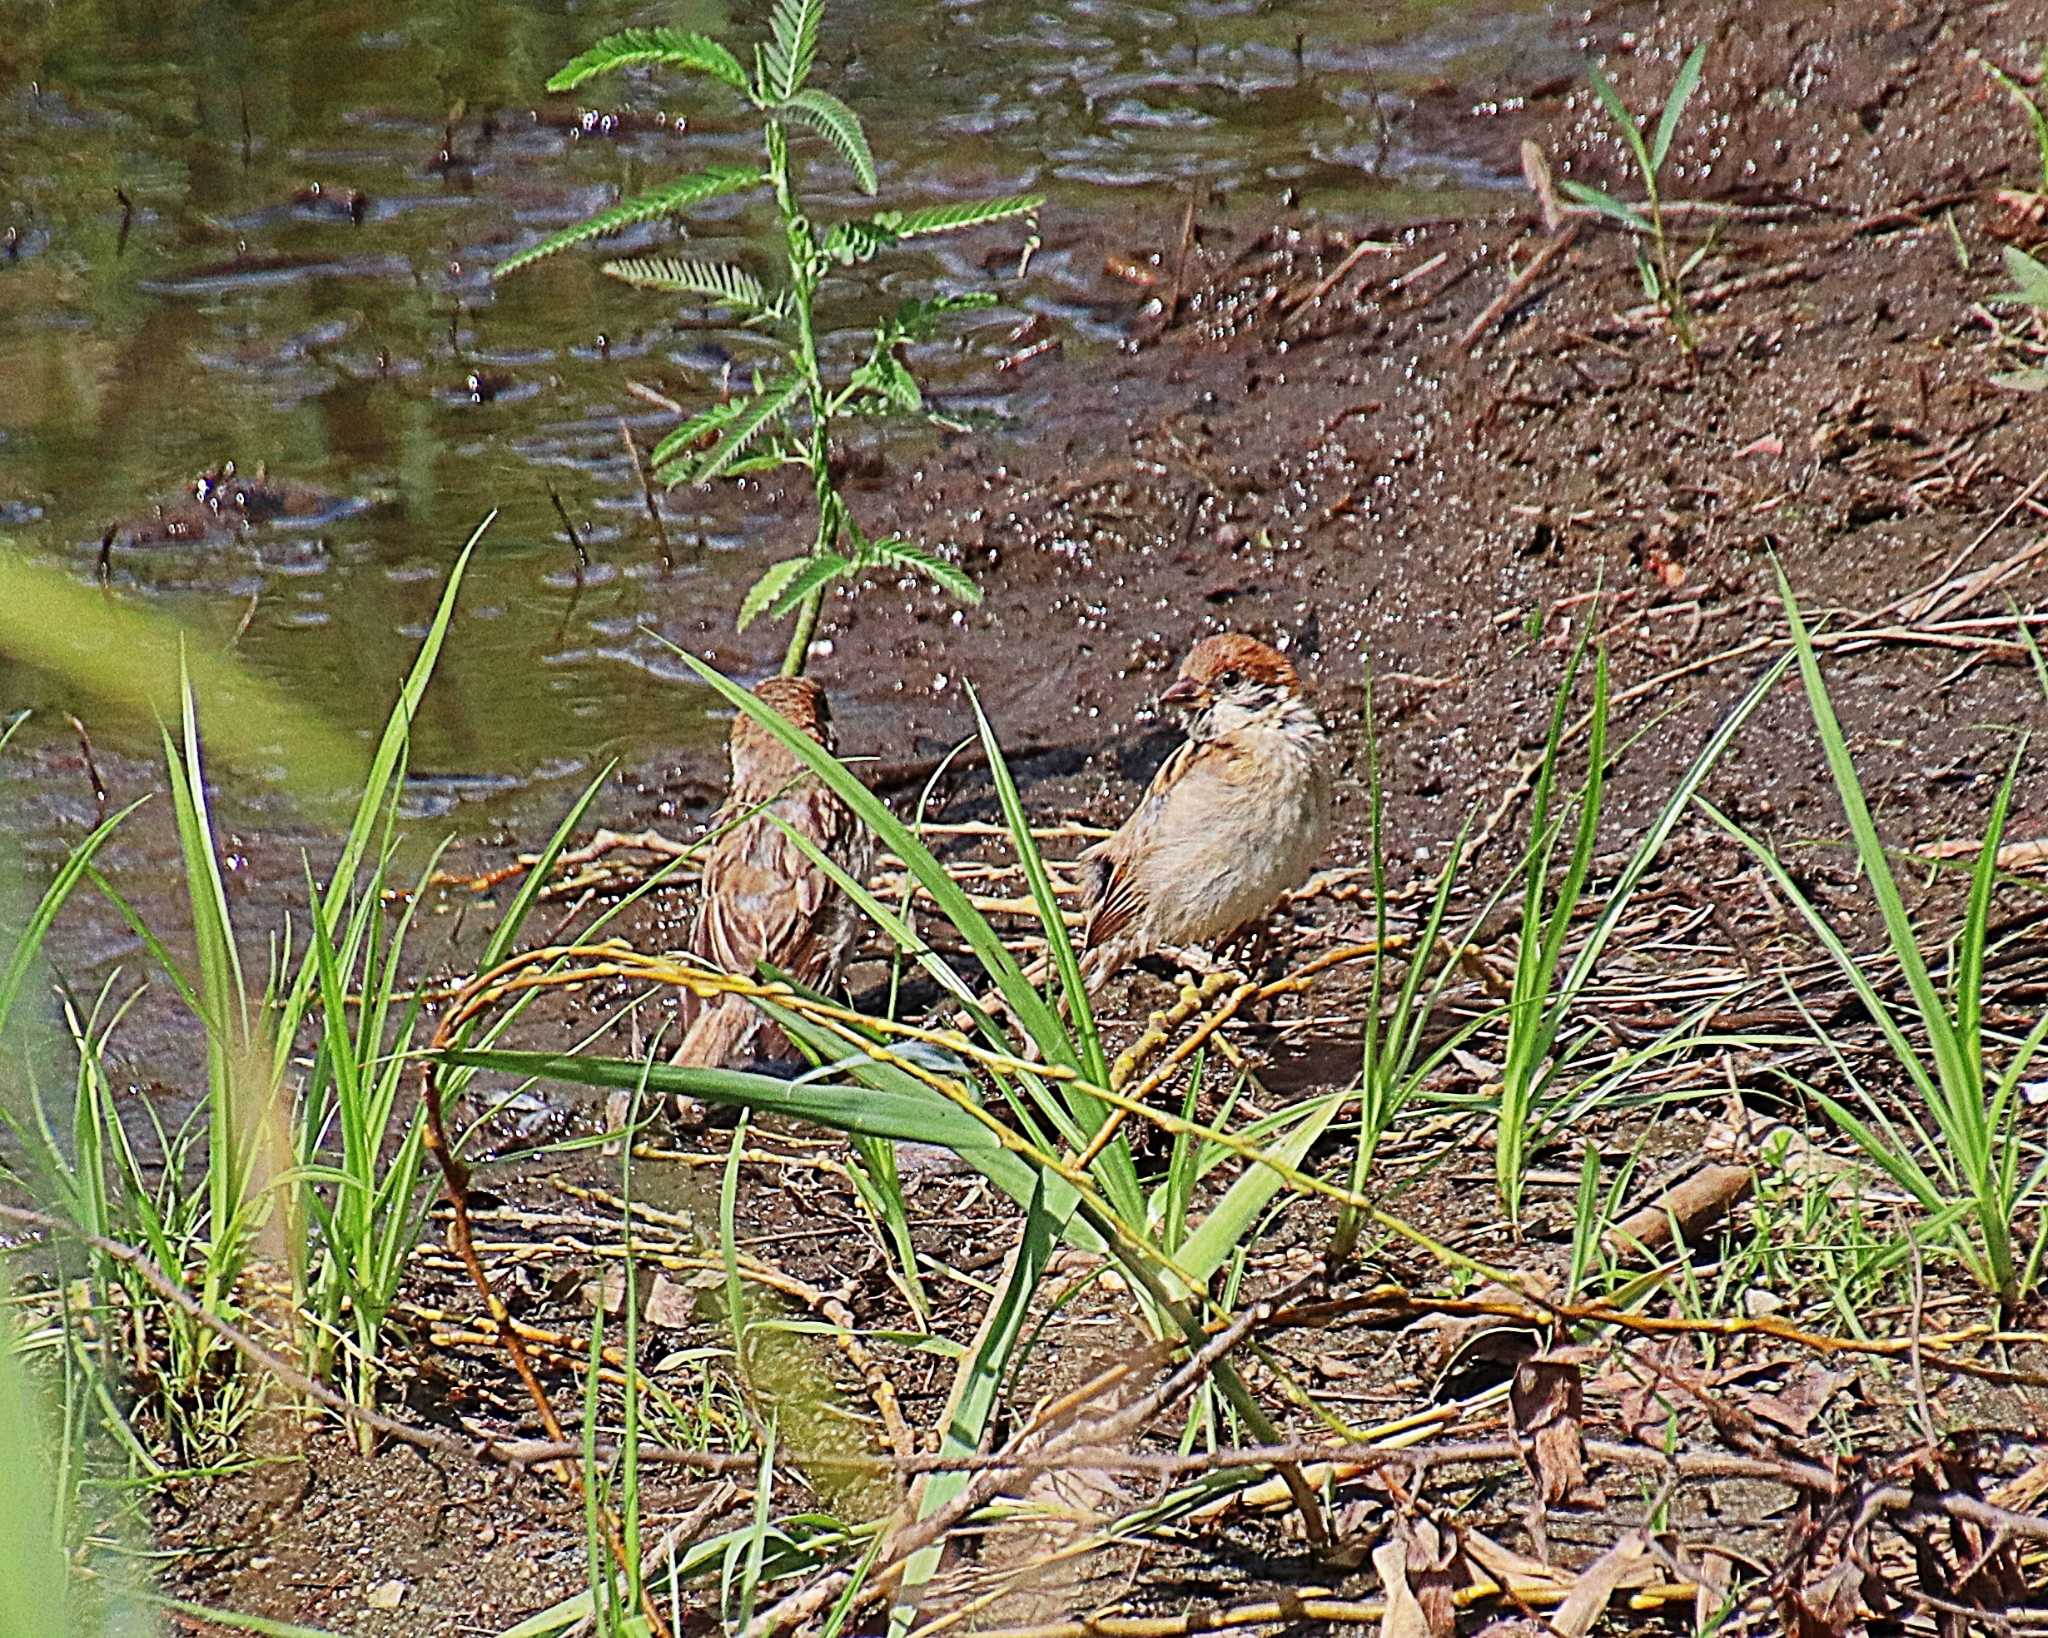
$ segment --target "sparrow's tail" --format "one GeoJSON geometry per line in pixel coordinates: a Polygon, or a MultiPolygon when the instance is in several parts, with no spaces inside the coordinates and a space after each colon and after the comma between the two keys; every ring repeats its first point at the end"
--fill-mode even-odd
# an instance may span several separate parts
{"type": "Polygon", "coordinates": [[[679,1066],[711,1068],[724,1067],[738,1057],[763,1020],[760,1012],[745,998],[729,995],[704,1009],[691,1024],[670,1062],[679,1066]]]}

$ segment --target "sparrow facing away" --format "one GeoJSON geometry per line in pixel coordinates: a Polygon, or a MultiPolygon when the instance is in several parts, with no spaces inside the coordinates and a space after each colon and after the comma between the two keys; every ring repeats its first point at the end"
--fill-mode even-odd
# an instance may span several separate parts
{"type": "MultiPolygon", "coordinates": [[[[850,949],[857,925],[854,909],[825,872],[810,860],[775,822],[777,817],[856,879],[864,878],[871,856],[871,839],[859,820],[769,730],[742,712],[732,725],[729,741],[732,786],[713,822],[714,840],[703,864],[699,910],[688,951],[708,967],[748,977],[765,961],[799,984],[821,989],[832,985],[850,949]]],[[[702,999],[685,991],[681,1015],[685,1033],[673,1063],[715,1068],[740,1058],[786,1056],[790,1044],[747,999],[733,995],[702,999]]],[[[809,679],[775,677],[758,684],[754,695],[830,751],[834,746],[827,695],[809,679]]]]}
{"type": "Polygon", "coordinates": [[[1159,703],[1187,711],[1188,738],[1159,769],[1140,804],[1115,834],[1079,855],[1082,901],[1089,914],[1082,935],[1083,974],[1092,990],[1125,964],[1158,949],[1219,942],[1258,921],[1310,874],[1326,842],[1331,804],[1327,735],[1289,661],[1273,648],[1245,634],[1204,637],[1191,651],[1159,703]]]}

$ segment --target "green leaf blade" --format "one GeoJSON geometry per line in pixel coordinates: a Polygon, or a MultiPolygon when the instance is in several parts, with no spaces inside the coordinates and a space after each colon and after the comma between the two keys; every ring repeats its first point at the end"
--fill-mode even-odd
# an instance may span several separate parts
{"type": "Polygon", "coordinates": [[[853,171],[860,188],[871,197],[879,190],[876,166],[864,129],[857,115],[844,101],[822,90],[809,88],[797,91],[783,106],[818,132],[835,148],[853,171]]]}
{"type": "Polygon", "coordinates": [[[796,560],[801,566],[775,597],[771,613],[776,619],[784,618],[795,611],[807,597],[835,580],[852,572],[857,566],[853,561],[835,552],[821,552],[796,560]]]}
{"type": "Polygon", "coordinates": [[[1622,223],[1638,233],[1651,233],[1650,223],[1641,213],[1605,191],[1584,183],[1571,180],[1562,180],[1558,183],[1559,191],[1579,203],[1622,223]]]}
{"type": "Polygon", "coordinates": [[[958,231],[1031,214],[1044,207],[1044,195],[1022,194],[946,204],[912,210],[881,213],[873,220],[902,240],[958,231]]]}
{"type": "Polygon", "coordinates": [[[978,606],[984,599],[984,591],[966,571],[940,557],[928,549],[901,537],[891,536],[871,544],[868,554],[874,561],[911,570],[931,581],[959,601],[970,606],[978,606]]]}
{"type": "Polygon", "coordinates": [[[792,376],[763,389],[746,403],[741,413],[731,418],[719,442],[687,470],[687,479],[693,486],[706,484],[727,471],[774,420],[788,410],[802,392],[805,384],[801,378],[792,376]]]}
{"type": "Polygon", "coordinates": [[[1685,60],[1665,104],[1650,150],[1650,167],[1653,172],[1661,172],[1674,136],[1677,124],[1687,104],[1699,86],[1706,52],[1706,45],[1702,43],[1695,47],[1685,60]]]}
{"type": "Polygon", "coordinates": [[[734,264],[686,258],[626,258],[602,264],[603,273],[633,287],[694,296],[748,313],[764,312],[769,302],[760,279],[734,264]]]}
{"type": "Polygon", "coordinates": [[[667,67],[705,73],[744,93],[749,88],[745,71],[730,51],[720,43],[701,34],[664,27],[626,29],[604,37],[569,62],[546,82],[549,92],[568,92],[595,77],[637,67],[667,67]]]}
{"type": "Polygon", "coordinates": [[[749,167],[719,167],[692,173],[620,203],[550,235],[507,259],[492,271],[494,281],[573,246],[651,220],[678,214],[691,206],[748,189],[758,183],[760,175],[749,167]]]}
{"type": "Polygon", "coordinates": [[[764,83],[760,88],[769,101],[789,103],[804,86],[815,59],[825,0],[778,0],[771,15],[771,38],[759,50],[764,83]]]}

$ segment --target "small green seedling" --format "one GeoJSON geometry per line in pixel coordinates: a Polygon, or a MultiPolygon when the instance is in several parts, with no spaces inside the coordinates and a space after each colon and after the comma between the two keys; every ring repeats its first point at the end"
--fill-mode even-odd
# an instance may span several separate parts
{"type": "Polygon", "coordinates": [[[1654,133],[1648,137],[1597,64],[1588,64],[1588,76],[1592,87],[1626,142],[1643,183],[1646,201],[1642,209],[1590,184],[1567,180],[1559,184],[1562,191],[1577,202],[1623,223],[1637,236],[1636,261],[1646,295],[1663,310],[1680,344],[1690,353],[1697,343],[1691,315],[1683,293],[1683,280],[1697,264],[1698,254],[1682,267],[1674,264],[1659,182],[1681,114],[1700,83],[1706,48],[1701,44],[1687,56],[1666,99],[1654,133]],[[1650,250],[1644,251],[1642,241],[1649,240],[1650,250]]]}
{"type": "MultiPolygon", "coordinates": [[[[2029,308],[2037,315],[2048,315],[2048,265],[2016,246],[2006,246],[2003,260],[2016,288],[1992,298],[1996,305],[2029,308]]],[[[2037,365],[1993,375],[1989,378],[1994,385],[2017,391],[2040,392],[2048,389],[2048,366],[2037,365]]],[[[2018,344],[2023,338],[2001,334],[2002,341],[2018,344]]]]}
{"type": "Polygon", "coordinates": [[[1981,52],[1973,51],[1969,54],[2021,109],[2028,123],[2036,144],[2041,176],[2040,192],[2048,195],[2048,109],[2040,99],[2048,93],[2048,46],[2043,46],[2039,62],[2039,76],[2034,87],[2023,85],[1988,60],[1981,52]]]}

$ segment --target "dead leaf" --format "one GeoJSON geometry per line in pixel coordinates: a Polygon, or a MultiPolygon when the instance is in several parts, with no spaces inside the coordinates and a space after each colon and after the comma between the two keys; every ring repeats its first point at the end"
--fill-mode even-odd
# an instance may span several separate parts
{"type": "Polygon", "coordinates": [[[1779,1392],[1772,1394],[1759,1393],[1745,1396],[1748,1408],[1757,1416],[1771,1422],[1796,1437],[1803,1437],[1810,1431],[1813,1421],[1841,1388],[1855,1380],[1854,1371],[1831,1371],[1817,1364],[1810,1363],[1795,1370],[1779,1392]]]}
{"type": "Polygon", "coordinates": [[[1862,1622],[1864,1573],[1853,1561],[1845,1558],[1824,1574],[1789,1590],[1783,1602],[1790,1638],[1847,1638],[1862,1622]]]}
{"type": "Polygon", "coordinates": [[[1421,1604],[1407,1580],[1406,1545],[1399,1538],[1391,1538],[1372,1551],[1372,1563],[1380,1578],[1384,1597],[1384,1610],[1379,1630],[1382,1638],[1435,1638],[1421,1604]]]}
{"type": "Polygon", "coordinates": [[[1727,1616],[1725,1605],[1732,1582],[1731,1561],[1714,1547],[1703,1547],[1694,1552],[1680,1552],[1679,1559],[1682,1569],[1695,1583],[1694,1614],[1696,1632],[1703,1635],[1716,1631],[1727,1616]]]}
{"type": "Polygon", "coordinates": [[[1546,233],[1554,236],[1560,231],[1565,215],[1546,157],[1537,142],[1525,139],[1521,144],[1520,153],[1523,175],[1537,199],[1546,233]]]}
{"type": "Polygon", "coordinates": [[[1477,1530],[1468,1528],[1463,1533],[1462,1546],[1469,1559],[1498,1585],[1516,1594],[1525,1595],[1532,1591],[1562,1586],[1565,1580],[1558,1570],[1536,1559],[1502,1546],[1477,1530]]]}
{"type": "MultiPolygon", "coordinates": [[[[2037,867],[2048,860],[2048,837],[2004,844],[1999,848],[1995,862],[2000,870],[2024,870],[2037,867]]],[[[1982,839],[1959,838],[1930,843],[1918,850],[1922,857],[1938,860],[1977,856],[1982,850],[1982,839]]]]}
{"type": "Polygon", "coordinates": [[[1615,1593],[1623,1588],[1646,1585],[1658,1578],[1659,1571],[1646,1534],[1632,1529],[1581,1573],[1572,1591],[1550,1616],[1550,1626],[1563,1638],[1584,1638],[1605,1612],[1615,1593]]]}
{"type": "MultiPolygon", "coordinates": [[[[688,1329],[694,1322],[700,1292],[719,1278],[715,1275],[699,1276],[687,1283],[674,1280],[665,1273],[643,1269],[638,1271],[639,1314],[643,1322],[664,1329],[688,1329]]],[[[587,1291],[592,1302],[601,1300],[604,1313],[613,1317],[623,1312],[625,1291],[623,1272],[614,1267],[604,1272],[601,1284],[593,1282],[587,1291]]]]}
{"type": "Polygon", "coordinates": [[[1582,1499],[1585,1482],[1583,1431],[1583,1349],[1558,1349],[1531,1356],[1517,1367],[1509,1392],[1513,1426],[1541,1503],[1545,1506],[1582,1499]]]}

